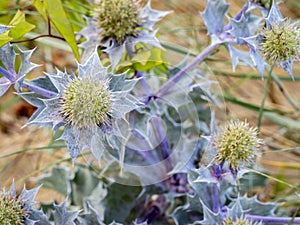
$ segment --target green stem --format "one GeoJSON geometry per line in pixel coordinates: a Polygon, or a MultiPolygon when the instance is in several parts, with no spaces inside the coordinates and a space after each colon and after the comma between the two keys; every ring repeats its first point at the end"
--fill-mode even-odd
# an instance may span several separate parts
{"type": "Polygon", "coordinates": [[[292,98],[286,90],[280,80],[276,74],[272,73],[271,72],[271,76],[272,78],[275,82],[282,93],[288,101],[293,108],[297,111],[300,112],[300,107],[298,105],[292,98]]]}
{"type": "Polygon", "coordinates": [[[264,109],[265,102],[267,95],[269,87],[269,84],[272,76],[272,72],[274,67],[274,65],[270,68],[268,76],[266,83],[266,86],[265,86],[263,98],[261,103],[259,113],[257,125],[258,130],[260,130],[260,128],[262,120],[264,109]]]}

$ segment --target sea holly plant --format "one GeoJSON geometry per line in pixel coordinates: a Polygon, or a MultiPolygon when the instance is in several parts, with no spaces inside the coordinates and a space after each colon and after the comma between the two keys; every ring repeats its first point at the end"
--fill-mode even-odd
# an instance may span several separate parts
{"type": "MultiPolygon", "coordinates": [[[[52,126],[55,131],[60,127],[64,125],[64,131],[61,137],[67,143],[67,147],[73,160],[86,148],[92,152],[96,159],[100,160],[106,145],[111,145],[112,148],[117,148],[110,141],[112,135],[118,137],[121,145],[126,138],[128,131],[124,130],[127,122],[125,116],[129,112],[138,107],[138,100],[131,95],[130,92],[138,79],[125,80],[125,74],[114,75],[109,73],[107,68],[103,67],[96,51],[90,57],[84,65],[79,64],[77,76],[58,71],[57,74],[48,74],[47,78],[35,80],[35,85],[42,88],[44,87],[45,79],[49,82],[50,87],[48,91],[57,93],[55,97],[41,99],[33,104],[39,108],[29,121],[27,125],[52,126]],[[54,86],[57,91],[52,91],[54,86]],[[121,125],[123,130],[119,131],[121,125]]],[[[21,95],[24,99],[30,102],[35,98],[35,92],[27,92],[21,95]]]]}
{"type": "MultiPolygon", "coordinates": [[[[299,59],[299,31],[297,23],[283,17],[276,1],[258,1],[248,0],[235,17],[228,16],[229,4],[224,0],[207,0],[206,8],[201,13],[211,43],[189,62],[188,56],[177,65],[170,65],[160,42],[156,23],[172,12],[153,9],[150,1],[145,5],[136,0],[65,1],[63,5],[60,0],[31,1],[48,26],[48,33],[28,39],[19,39],[34,27],[25,21],[25,15],[18,11],[12,22],[0,26],[0,40],[3,45],[0,50],[0,96],[4,95],[12,85],[18,95],[37,109],[24,126],[38,126],[53,129],[55,137],[66,144],[72,164],[57,165],[37,179],[38,183],[65,196],[65,200],[60,203],[34,205],[34,199],[39,188],[24,190],[18,195],[14,187],[0,193],[0,224],[70,225],[74,224],[101,225],[134,224],[138,225],[155,224],[236,224],[300,224],[300,218],[289,214],[282,216],[278,202],[262,202],[259,196],[248,194],[250,183],[261,188],[269,176],[255,166],[255,159],[260,156],[260,148],[264,144],[257,129],[245,121],[233,120],[219,128],[213,107],[221,103],[214,88],[217,83],[210,78],[206,68],[197,66],[209,57],[213,57],[220,47],[224,46],[231,56],[233,70],[241,62],[257,69],[261,76],[268,70],[268,80],[277,78],[272,69],[277,64],[293,77],[292,64],[299,59]],[[30,80],[30,73],[37,65],[30,61],[34,50],[21,50],[27,46],[22,44],[44,37],[66,41],[71,47],[77,66],[72,69],[57,69],[55,73],[48,71],[30,80]],[[66,14],[64,7],[78,11],[80,16],[70,13],[71,21],[66,14]],[[24,30],[20,25],[17,21],[28,27],[24,30]]],[[[264,110],[262,103],[259,122],[264,110]]],[[[293,191],[300,189],[292,185],[293,191]]]]}

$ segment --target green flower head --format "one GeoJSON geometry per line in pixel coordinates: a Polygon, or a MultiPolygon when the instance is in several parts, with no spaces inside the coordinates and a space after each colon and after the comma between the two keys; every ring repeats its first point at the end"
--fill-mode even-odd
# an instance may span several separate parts
{"type": "Polygon", "coordinates": [[[227,217],[222,223],[222,225],[254,225],[254,223],[253,222],[242,218],[238,218],[238,219],[234,221],[231,217],[227,217]]]}
{"type": "Polygon", "coordinates": [[[8,193],[0,192],[0,224],[3,225],[20,225],[24,224],[24,219],[28,212],[25,211],[22,207],[22,201],[21,199],[17,199],[12,195],[8,193]]]}
{"type": "Polygon", "coordinates": [[[280,63],[288,61],[295,61],[299,60],[300,46],[300,32],[298,28],[287,19],[283,21],[275,21],[270,24],[268,28],[264,28],[262,32],[262,36],[263,38],[260,44],[260,48],[264,56],[264,58],[272,64],[275,63],[280,63]]]}
{"type": "Polygon", "coordinates": [[[231,121],[228,125],[222,128],[220,133],[214,138],[214,145],[219,150],[215,158],[216,163],[220,164],[225,161],[227,161],[231,169],[237,170],[239,168],[239,164],[242,163],[247,165],[251,163],[253,159],[256,154],[256,150],[260,145],[262,141],[258,137],[258,132],[257,128],[251,128],[247,122],[235,121],[231,121]]]}
{"type": "Polygon", "coordinates": [[[0,190],[0,224],[3,225],[17,225],[34,224],[34,221],[33,221],[29,219],[29,215],[31,211],[34,204],[34,199],[36,195],[39,188],[40,187],[30,190],[23,189],[19,196],[16,195],[16,191],[13,183],[11,186],[10,190],[8,191],[3,190],[2,193],[0,190]]]}
{"type": "Polygon", "coordinates": [[[139,27],[140,27],[142,21],[139,15],[140,13],[139,1],[135,0],[101,0],[95,12],[94,16],[96,20],[97,25],[103,29],[101,33],[104,38],[109,38],[111,37],[116,39],[118,43],[122,43],[126,36],[137,36],[139,27]]]}
{"type": "Polygon", "coordinates": [[[89,77],[82,77],[84,78],[75,79],[70,82],[67,86],[62,97],[61,108],[62,115],[66,119],[68,124],[74,127],[79,128],[85,128],[97,125],[107,124],[109,123],[110,113],[112,106],[112,97],[110,92],[108,88],[108,82],[104,80],[99,80],[96,82],[95,78],[89,77]]]}

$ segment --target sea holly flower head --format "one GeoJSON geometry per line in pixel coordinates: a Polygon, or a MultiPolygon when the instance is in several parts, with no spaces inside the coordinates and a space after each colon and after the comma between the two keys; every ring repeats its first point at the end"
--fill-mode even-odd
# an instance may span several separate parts
{"type": "Polygon", "coordinates": [[[264,28],[262,32],[262,41],[260,44],[260,48],[263,54],[265,59],[272,64],[276,63],[280,66],[284,68],[284,64],[289,62],[292,63],[299,60],[300,48],[300,31],[295,24],[291,23],[290,19],[287,19],[283,21],[275,21],[270,24],[269,27],[264,28]]]}
{"type": "MultiPolygon", "coordinates": [[[[113,149],[118,149],[115,142],[110,142],[107,140],[113,137],[119,137],[122,141],[126,132],[127,122],[125,116],[126,114],[139,106],[139,102],[130,93],[138,79],[125,80],[126,74],[115,75],[110,73],[107,68],[102,66],[97,52],[94,52],[84,65],[78,64],[78,76],[68,74],[60,71],[56,74],[48,74],[47,76],[58,92],[58,96],[53,98],[43,99],[42,102],[37,104],[38,110],[29,121],[28,125],[52,126],[55,131],[63,125],[64,131],[60,138],[65,140],[72,159],[74,160],[80,153],[84,149],[89,149],[93,154],[97,160],[100,160],[106,144],[110,145],[113,149]]],[[[29,93],[21,96],[30,102],[31,97],[29,93]]],[[[45,86],[42,79],[40,84],[36,82],[36,85],[45,86]]]]}
{"type": "Polygon", "coordinates": [[[95,11],[95,15],[97,26],[102,28],[101,35],[105,38],[114,37],[120,45],[123,42],[126,36],[137,36],[139,27],[141,25],[142,21],[139,16],[140,10],[139,5],[139,1],[135,0],[101,0],[98,7],[95,11]]]}
{"type": "Polygon", "coordinates": [[[219,164],[223,163],[223,162],[227,161],[231,169],[235,170],[239,169],[239,165],[242,163],[246,165],[250,164],[256,154],[256,150],[262,142],[258,137],[258,132],[257,128],[251,128],[247,122],[235,121],[231,121],[228,125],[221,128],[221,132],[214,138],[214,145],[219,150],[215,158],[215,162],[219,164]]]}
{"type": "Polygon", "coordinates": [[[251,50],[250,52],[251,56],[261,75],[263,77],[264,70],[264,66],[267,62],[271,65],[277,65],[285,70],[293,78],[292,66],[295,61],[299,61],[300,43],[300,31],[296,23],[292,23],[290,19],[283,17],[276,2],[272,0],[272,5],[266,17],[266,22],[265,26],[257,35],[242,39],[247,42],[251,50]]]}
{"type": "Polygon", "coordinates": [[[23,190],[18,197],[13,182],[9,191],[7,191],[3,190],[0,194],[0,224],[3,225],[21,225],[34,224],[34,221],[29,219],[29,216],[32,208],[34,204],[34,199],[36,195],[39,188],[37,188],[30,190],[23,189],[23,190]]]}
{"type": "Polygon", "coordinates": [[[231,217],[227,217],[222,223],[222,225],[254,225],[258,223],[254,223],[251,221],[247,220],[243,218],[239,218],[235,220],[234,221],[231,217]]]}
{"type": "Polygon", "coordinates": [[[143,43],[148,44],[154,47],[162,48],[159,41],[156,37],[157,32],[154,28],[155,23],[170,13],[170,11],[165,11],[153,10],[150,5],[151,5],[150,1],[142,8],[139,0],[115,0],[111,1],[107,0],[100,0],[96,10],[93,14],[93,18],[87,18],[87,26],[78,33],[85,37],[86,41],[79,45],[84,49],[83,60],[85,60],[97,46],[102,46],[105,52],[109,55],[113,70],[120,60],[126,49],[130,55],[133,48],[137,43],[143,43]]]}
{"type": "Polygon", "coordinates": [[[92,126],[105,124],[109,124],[109,116],[112,106],[112,101],[111,94],[108,87],[108,80],[104,80],[98,79],[93,76],[86,76],[86,77],[74,79],[69,83],[64,91],[62,98],[61,107],[62,113],[66,120],[69,125],[80,129],[80,128],[84,129],[92,126]]]}

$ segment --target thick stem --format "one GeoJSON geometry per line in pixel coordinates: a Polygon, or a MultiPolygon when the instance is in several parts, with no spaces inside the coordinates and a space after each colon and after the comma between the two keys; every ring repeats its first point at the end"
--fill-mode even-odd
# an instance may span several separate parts
{"type": "Polygon", "coordinates": [[[58,93],[47,90],[43,88],[37,86],[33,84],[26,82],[24,82],[22,86],[22,87],[32,91],[47,98],[53,98],[58,96],[58,93]]]}
{"type": "Polygon", "coordinates": [[[146,81],[144,77],[144,74],[142,72],[138,71],[137,72],[137,77],[142,79],[139,80],[139,84],[143,90],[143,91],[146,96],[150,96],[152,95],[152,91],[150,87],[146,81]]]}
{"type": "Polygon", "coordinates": [[[174,86],[174,84],[178,82],[183,76],[187,74],[187,72],[199,64],[213,52],[220,44],[215,44],[211,45],[206,48],[185,67],[181,70],[173,77],[168,81],[156,92],[154,96],[160,98],[165,94],[166,94],[169,89],[174,86]]]}
{"type": "Polygon", "coordinates": [[[211,194],[212,200],[212,210],[214,213],[218,213],[221,209],[219,198],[219,188],[217,183],[213,183],[212,186],[212,196],[211,194]]]}
{"type": "Polygon", "coordinates": [[[257,222],[261,222],[265,224],[299,224],[300,222],[300,217],[290,218],[292,217],[281,217],[267,216],[249,215],[245,215],[245,219],[257,222]]]}
{"type": "Polygon", "coordinates": [[[15,82],[16,78],[13,74],[9,73],[7,70],[0,66],[0,74],[1,74],[5,77],[10,81],[13,83],[15,82]]]}
{"type": "Polygon", "coordinates": [[[157,142],[159,142],[157,146],[157,150],[158,149],[162,159],[165,160],[167,170],[169,171],[172,170],[172,164],[171,160],[169,156],[171,155],[172,151],[169,143],[168,140],[167,134],[163,125],[162,120],[159,116],[154,116],[151,121],[154,129],[154,133],[156,137],[157,142]]]}

